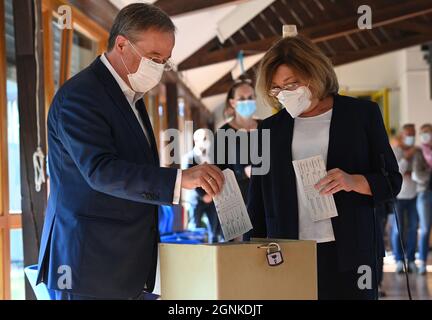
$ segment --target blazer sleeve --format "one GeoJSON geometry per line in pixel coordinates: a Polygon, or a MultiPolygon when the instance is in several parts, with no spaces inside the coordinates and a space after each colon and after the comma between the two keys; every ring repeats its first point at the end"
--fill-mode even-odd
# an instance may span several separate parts
{"type": "Polygon", "coordinates": [[[365,176],[370,186],[375,205],[391,201],[398,195],[401,189],[402,181],[402,176],[399,171],[398,163],[390,144],[379,107],[376,103],[373,103],[369,110],[365,125],[368,138],[371,161],[372,172],[365,174],[365,176]],[[384,169],[388,174],[388,183],[383,171],[384,169]],[[392,185],[390,190],[389,182],[392,185]]]}
{"type": "Polygon", "coordinates": [[[172,204],[177,174],[177,169],[161,168],[153,164],[138,164],[121,159],[118,156],[114,139],[111,133],[112,128],[107,117],[103,113],[103,108],[95,104],[96,98],[74,92],[68,92],[57,106],[57,120],[55,124],[58,138],[89,185],[95,190],[116,197],[139,202],[159,205],[172,204]]]}
{"type": "MultiPolygon", "coordinates": [[[[265,211],[262,193],[262,175],[252,175],[250,181],[248,195],[248,200],[247,207],[253,228],[252,230],[244,235],[244,240],[247,241],[254,237],[257,238],[267,238],[267,232],[265,215],[265,211]]],[[[253,148],[257,148],[261,155],[261,147],[262,143],[261,138],[261,124],[258,128],[259,135],[258,144],[250,147],[253,148]]],[[[253,164],[251,168],[255,167],[253,164]]],[[[254,154],[257,154],[254,150],[254,154]]]]}

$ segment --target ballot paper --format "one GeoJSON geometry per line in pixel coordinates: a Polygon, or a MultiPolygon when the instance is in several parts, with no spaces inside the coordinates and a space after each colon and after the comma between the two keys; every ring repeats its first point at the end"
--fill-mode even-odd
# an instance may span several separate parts
{"type": "Polygon", "coordinates": [[[299,183],[303,190],[298,190],[298,192],[303,192],[310,212],[312,216],[311,217],[314,222],[329,219],[338,216],[337,209],[335,204],[333,195],[325,196],[320,195],[318,190],[316,190],[314,186],[323,178],[327,175],[326,167],[322,155],[301,160],[293,161],[293,164],[296,176],[299,183]]]}
{"type": "Polygon", "coordinates": [[[229,241],[241,236],[253,228],[239,187],[233,171],[229,169],[223,171],[225,178],[225,182],[221,193],[214,197],[214,202],[225,240],[229,241]]]}

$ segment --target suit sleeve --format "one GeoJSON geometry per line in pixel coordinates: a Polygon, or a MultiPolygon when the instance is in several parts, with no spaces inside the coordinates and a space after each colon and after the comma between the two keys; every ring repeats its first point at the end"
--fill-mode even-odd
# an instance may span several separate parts
{"type": "Polygon", "coordinates": [[[369,111],[365,126],[368,138],[371,161],[372,172],[365,175],[371,189],[374,202],[377,205],[390,201],[398,195],[401,189],[402,181],[402,177],[399,171],[398,163],[391,147],[389,141],[380,110],[378,105],[375,102],[369,109],[369,111]],[[389,183],[387,181],[382,171],[383,169],[387,170],[389,183]],[[390,190],[389,182],[392,185],[390,190]]]}
{"type": "Polygon", "coordinates": [[[157,205],[172,204],[177,174],[177,169],[161,168],[155,165],[137,164],[119,158],[116,148],[116,143],[112,135],[110,121],[103,113],[103,109],[95,104],[96,99],[88,96],[72,92],[68,96],[63,98],[57,111],[56,131],[59,139],[86,181],[95,190],[113,196],[129,200],[157,205]]]}
{"type": "MultiPolygon", "coordinates": [[[[252,230],[244,235],[244,240],[247,241],[254,237],[257,238],[267,238],[267,231],[265,215],[265,210],[262,193],[262,175],[252,175],[250,181],[248,195],[248,200],[247,207],[253,228],[252,230]]],[[[258,128],[259,135],[258,144],[250,147],[253,148],[258,148],[258,153],[254,151],[254,155],[255,154],[261,154],[262,149],[261,132],[261,124],[258,128]]]]}

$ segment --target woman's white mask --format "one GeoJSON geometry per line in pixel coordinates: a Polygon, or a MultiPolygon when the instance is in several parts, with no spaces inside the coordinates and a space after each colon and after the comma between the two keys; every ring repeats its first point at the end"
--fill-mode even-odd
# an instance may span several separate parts
{"type": "Polygon", "coordinates": [[[135,51],[141,58],[140,64],[137,71],[134,73],[130,73],[130,72],[122,58],[123,63],[128,72],[128,77],[131,87],[135,92],[140,93],[146,93],[155,87],[161,81],[165,66],[164,64],[159,64],[155,62],[140,55],[133,45],[129,41],[129,43],[135,51]]]}
{"type": "Polygon", "coordinates": [[[279,93],[277,97],[279,101],[293,118],[297,117],[303,113],[311,106],[312,100],[312,94],[309,88],[305,86],[302,86],[293,91],[284,90],[279,93]]]}

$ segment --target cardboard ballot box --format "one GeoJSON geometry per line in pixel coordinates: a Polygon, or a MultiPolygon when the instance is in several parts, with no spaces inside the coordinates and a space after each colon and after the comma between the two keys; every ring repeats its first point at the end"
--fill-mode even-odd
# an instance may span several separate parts
{"type": "Polygon", "coordinates": [[[316,243],[312,241],[265,240],[252,242],[205,245],[160,244],[161,294],[162,300],[314,300],[318,299],[317,288],[317,278],[316,243]],[[277,266],[270,266],[267,256],[267,250],[259,247],[272,242],[279,244],[284,262],[277,266]]]}

